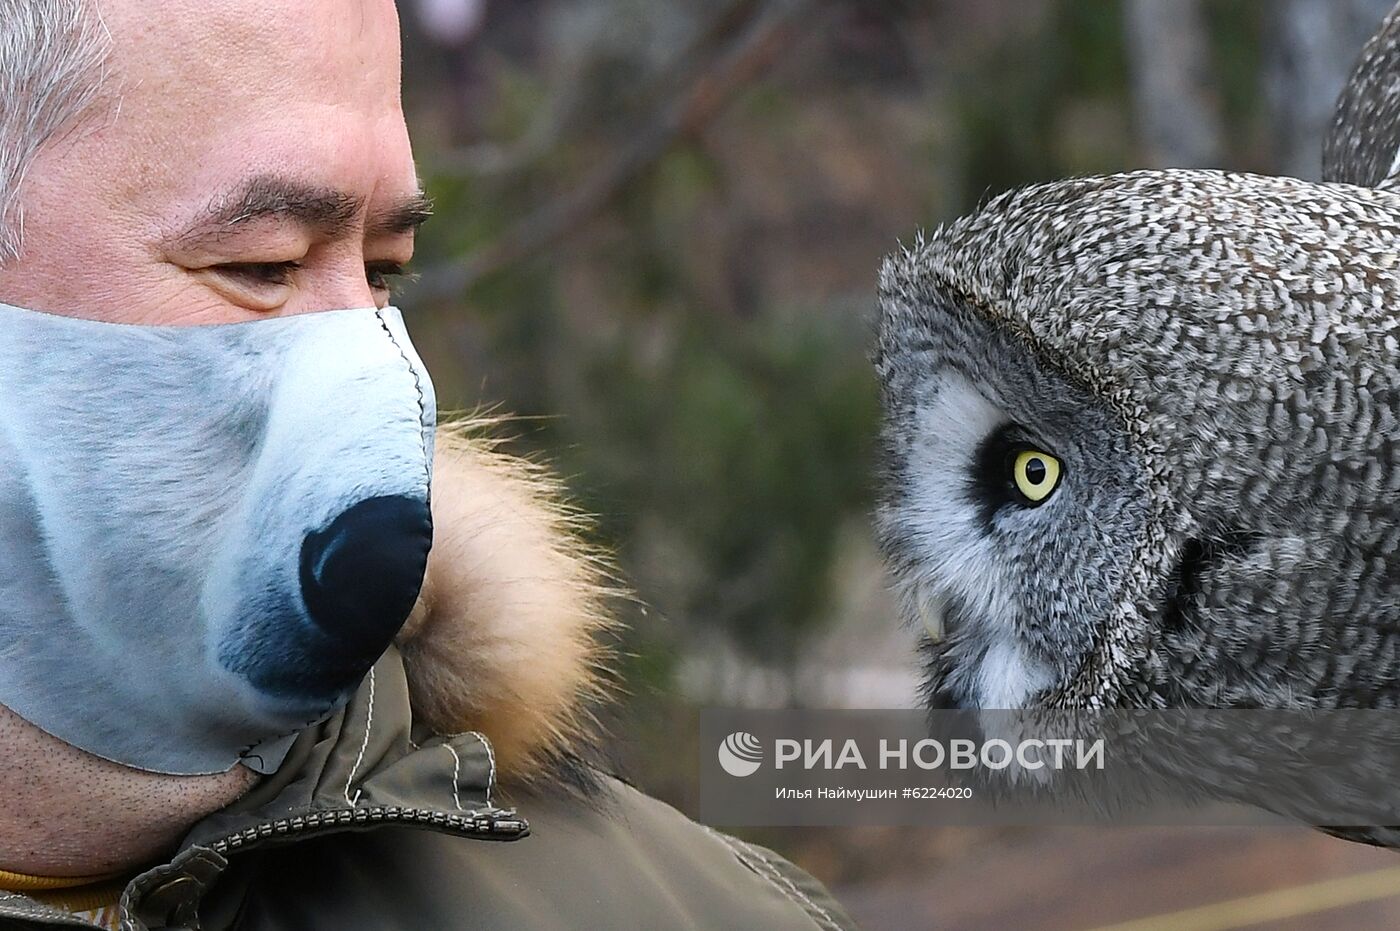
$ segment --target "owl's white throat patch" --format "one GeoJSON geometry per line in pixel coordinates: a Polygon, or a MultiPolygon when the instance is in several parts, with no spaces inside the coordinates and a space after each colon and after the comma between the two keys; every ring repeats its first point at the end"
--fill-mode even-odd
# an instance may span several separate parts
{"type": "Polygon", "coordinates": [[[1023,647],[1009,639],[990,644],[983,657],[975,679],[978,707],[986,709],[1016,709],[1024,707],[1030,698],[1049,687],[1053,681],[1051,671],[1043,664],[1029,657],[1023,647]]]}

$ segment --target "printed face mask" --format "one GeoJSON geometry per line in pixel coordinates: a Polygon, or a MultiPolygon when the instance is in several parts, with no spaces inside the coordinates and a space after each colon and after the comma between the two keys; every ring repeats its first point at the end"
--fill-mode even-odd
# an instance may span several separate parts
{"type": "Polygon", "coordinates": [[[120,325],[63,317],[0,305],[0,704],[67,743],[127,766],[177,775],[226,771],[240,761],[266,773],[279,765],[296,731],[323,719],[344,702],[402,625],[417,597],[432,536],[428,502],[435,410],[433,388],[394,308],[322,312],[235,324],[185,327],[120,325]]]}

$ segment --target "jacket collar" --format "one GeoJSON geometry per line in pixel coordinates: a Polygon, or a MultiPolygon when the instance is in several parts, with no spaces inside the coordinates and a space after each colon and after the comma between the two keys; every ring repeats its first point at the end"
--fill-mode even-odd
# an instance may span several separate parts
{"type": "MultiPolygon", "coordinates": [[[[170,861],[136,876],[125,888],[120,904],[124,929],[195,928],[201,900],[223,875],[232,857],[266,846],[288,844],[334,832],[405,824],[483,840],[516,840],[528,834],[528,824],[512,809],[495,805],[496,767],[491,743],[477,732],[440,737],[413,726],[405,668],[397,650],[391,648],[378,662],[347,705],[329,720],[300,734],[278,771],[262,780],[242,799],[195,824],[170,861]]],[[[0,899],[0,915],[51,924],[73,923],[71,916],[23,897],[0,899]]]]}

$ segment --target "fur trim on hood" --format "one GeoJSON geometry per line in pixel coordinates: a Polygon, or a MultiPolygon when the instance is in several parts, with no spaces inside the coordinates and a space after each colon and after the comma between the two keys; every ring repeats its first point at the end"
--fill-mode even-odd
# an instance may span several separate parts
{"type": "Polygon", "coordinates": [[[396,640],[406,665],[414,714],[439,734],[479,731],[491,741],[502,779],[528,782],[591,745],[598,725],[590,708],[610,695],[609,648],[602,642],[616,627],[606,603],[620,592],[612,586],[605,560],[581,538],[588,521],[564,503],[560,481],[540,466],[500,452],[488,432],[498,421],[471,420],[438,427],[432,493],[434,539],[419,600],[396,640]]]}

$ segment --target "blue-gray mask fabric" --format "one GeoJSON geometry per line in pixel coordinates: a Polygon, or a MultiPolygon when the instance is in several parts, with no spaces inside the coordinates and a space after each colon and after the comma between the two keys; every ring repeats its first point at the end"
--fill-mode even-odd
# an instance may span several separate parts
{"type": "Polygon", "coordinates": [[[432,384],[395,308],[342,310],[205,326],[136,326],[73,318],[0,305],[0,704],[66,743],[130,767],[173,775],[224,772],[241,762],[265,773],[277,768],[296,733],[324,719],[345,702],[402,625],[418,597],[432,536],[429,496],[436,411],[432,384]]]}

